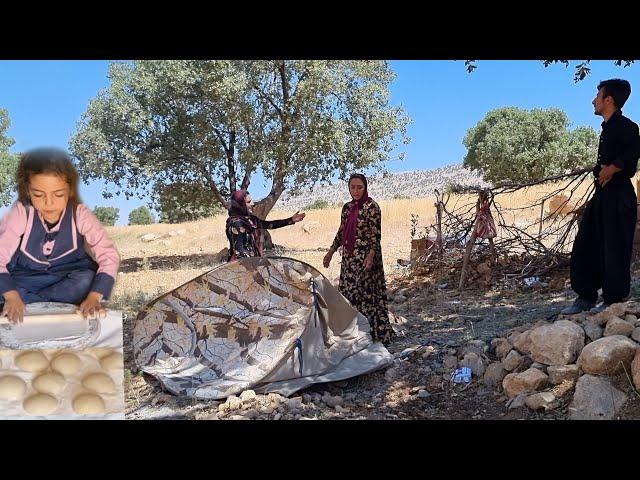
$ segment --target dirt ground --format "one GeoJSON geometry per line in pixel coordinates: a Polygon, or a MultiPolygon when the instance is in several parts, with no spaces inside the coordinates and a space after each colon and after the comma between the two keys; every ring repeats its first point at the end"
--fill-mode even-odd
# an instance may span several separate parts
{"type": "MultiPolygon", "coordinates": [[[[487,387],[475,380],[468,384],[452,384],[446,358],[473,338],[489,343],[492,338],[506,335],[511,329],[532,325],[541,320],[547,320],[574,300],[568,285],[568,269],[556,270],[551,277],[540,278],[545,286],[526,287],[519,278],[492,271],[490,281],[475,271],[469,276],[468,285],[461,293],[456,290],[460,269],[440,270],[427,275],[401,265],[398,260],[409,260],[411,245],[411,214],[419,215],[419,228],[433,220],[434,198],[380,201],[383,214],[382,248],[389,296],[389,309],[396,321],[397,339],[388,347],[396,360],[391,368],[336,383],[316,385],[293,395],[292,399],[262,398],[238,412],[225,412],[222,402],[181,399],[164,392],[155,378],[135,371],[131,349],[131,327],[136,314],[144,304],[213,268],[225,260],[224,216],[176,225],[160,224],[110,228],[109,234],[116,244],[123,259],[111,306],[129,313],[125,326],[126,417],[132,419],[424,419],[543,419],[566,418],[570,391],[564,405],[550,413],[535,413],[525,407],[509,409],[503,393],[487,387]],[[147,233],[155,236],[150,242],[141,239],[147,233]]],[[[272,231],[277,255],[295,258],[315,266],[333,283],[337,284],[341,258],[336,254],[329,269],[322,268],[322,259],[331,243],[339,222],[340,208],[308,211],[304,221],[295,225],[272,231]]],[[[640,420],[640,399],[623,374],[613,383],[630,397],[619,418],[640,420]]],[[[513,197],[513,205],[526,204],[541,194],[533,190],[522,197],[513,197]]],[[[635,272],[632,298],[640,298],[639,272],[635,272]]],[[[268,219],[285,218],[292,213],[273,211],[268,219]]],[[[533,217],[540,214],[537,210],[525,214],[533,217]]]]}
{"type": "MultiPolygon", "coordinates": [[[[219,413],[220,401],[199,401],[177,398],[165,392],[153,377],[136,372],[132,362],[131,341],[132,311],[125,325],[126,414],[129,419],[349,419],[566,419],[570,394],[561,408],[545,413],[534,412],[525,407],[509,409],[506,395],[475,380],[468,384],[453,384],[449,379],[449,372],[443,362],[445,356],[453,354],[469,340],[476,339],[486,342],[515,328],[534,325],[538,320],[548,320],[573,300],[573,293],[566,287],[567,269],[554,273],[556,287],[532,289],[522,284],[499,282],[486,288],[472,284],[461,292],[449,287],[435,285],[426,277],[414,276],[409,268],[397,267],[388,273],[389,309],[396,321],[397,338],[388,348],[395,358],[392,375],[387,369],[339,382],[316,385],[292,395],[302,399],[300,408],[290,409],[282,406],[269,413],[254,412],[243,418],[242,411],[235,415],[219,413]],[[342,398],[339,407],[325,403],[326,395],[342,398]]],[[[612,380],[615,386],[628,394],[629,400],[620,414],[620,419],[640,419],[640,399],[623,374],[612,380]]],[[[283,249],[279,255],[297,258],[299,253],[294,249],[283,249]]],[[[192,265],[201,261],[209,267],[210,257],[188,259],[192,265]]],[[[638,282],[634,280],[633,298],[640,298],[638,282]]],[[[316,251],[316,255],[321,258],[325,251],[316,251]]],[[[174,266],[178,268],[184,261],[177,261],[174,266]]]]}

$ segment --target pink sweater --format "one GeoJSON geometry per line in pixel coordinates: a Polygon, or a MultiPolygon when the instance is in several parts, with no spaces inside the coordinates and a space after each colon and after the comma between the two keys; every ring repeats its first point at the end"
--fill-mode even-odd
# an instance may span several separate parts
{"type": "Polygon", "coordinates": [[[104,228],[93,212],[84,204],[78,204],[75,214],[75,221],[65,222],[65,232],[60,231],[66,211],[62,215],[57,225],[50,229],[46,225],[40,213],[31,206],[25,206],[17,201],[0,221],[0,294],[11,289],[8,265],[19,248],[22,254],[39,266],[43,264],[57,263],[63,265],[67,256],[71,262],[72,257],[77,257],[77,251],[81,239],[77,236],[82,235],[85,250],[98,266],[96,278],[108,276],[107,282],[100,282],[107,288],[95,289],[108,298],[119,268],[120,258],[115,246],[108,237],[104,228]],[[34,231],[43,232],[58,233],[54,240],[47,242],[42,239],[29,239],[34,231]],[[53,258],[49,257],[54,250],[57,240],[60,244],[58,250],[63,247],[62,251],[58,251],[53,258]],[[33,245],[42,245],[42,252],[33,251],[33,245]],[[34,229],[34,222],[41,222],[42,228],[34,229]]]}

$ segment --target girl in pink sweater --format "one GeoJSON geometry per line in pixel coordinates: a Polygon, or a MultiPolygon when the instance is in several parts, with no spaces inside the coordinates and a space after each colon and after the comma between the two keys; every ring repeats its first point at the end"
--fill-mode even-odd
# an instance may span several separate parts
{"type": "Polygon", "coordinates": [[[22,323],[26,304],[36,302],[61,302],[79,305],[79,312],[85,317],[104,316],[106,312],[101,302],[109,298],[113,288],[120,261],[119,255],[96,216],[82,203],[78,194],[79,176],[69,157],[64,151],[53,149],[38,149],[22,154],[16,174],[18,200],[0,221],[0,298],[1,316],[7,316],[11,323],[22,323]]]}

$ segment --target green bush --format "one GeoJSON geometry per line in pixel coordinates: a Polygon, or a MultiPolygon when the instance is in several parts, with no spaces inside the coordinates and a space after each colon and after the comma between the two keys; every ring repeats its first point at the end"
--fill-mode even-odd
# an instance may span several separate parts
{"type": "Polygon", "coordinates": [[[93,212],[96,216],[102,225],[107,226],[114,226],[119,216],[119,209],[114,207],[95,207],[93,212]]]}
{"type": "Polygon", "coordinates": [[[146,225],[155,223],[154,217],[149,208],[145,206],[140,206],[130,212],[129,217],[129,225],[146,225]]]}

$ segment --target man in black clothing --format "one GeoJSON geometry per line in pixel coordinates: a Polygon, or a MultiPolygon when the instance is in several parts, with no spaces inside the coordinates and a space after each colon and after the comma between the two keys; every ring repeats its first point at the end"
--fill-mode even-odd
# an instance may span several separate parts
{"type": "Polygon", "coordinates": [[[611,304],[624,301],[630,293],[630,268],[632,247],[637,214],[637,199],[631,180],[635,173],[640,155],[640,139],[638,125],[623,115],[621,109],[630,95],[631,89],[628,80],[612,79],[600,82],[597,95],[593,101],[594,113],[603,117],[602,130],[599,143],[597,164],[593,170],[595,178],[595,193],[585,208],[573,246],[570,265],[571,287],[579,295],[571,306],[562,310],[561,314],[573,314],[588,310],[599,313],[611,304]],[[603,300],[601,305],[594,307],[601,287],[603,300]]]}

